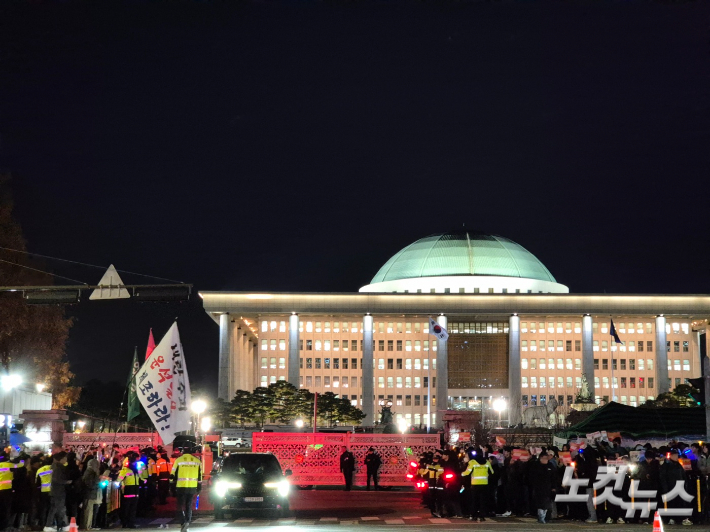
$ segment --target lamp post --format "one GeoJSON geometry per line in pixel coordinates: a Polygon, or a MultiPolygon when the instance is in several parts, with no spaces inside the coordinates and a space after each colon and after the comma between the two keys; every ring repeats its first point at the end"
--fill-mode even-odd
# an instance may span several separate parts
{"type": "Polygon", "coordinates": [[[499,416],[499,420],[498,427],[501,428],[502,422],[501,418],[502,416],[502,411],[506,409],[507,404],[504,398],[499,398],[493,401],[493,408],[498,412],[499,416]]]}
{"type": "Polygon", "coordinates": [[[295,422],[295,426],[300,429],[302,429],[304,426],[304,421],[301,419],[297,419],[295,422]]]}

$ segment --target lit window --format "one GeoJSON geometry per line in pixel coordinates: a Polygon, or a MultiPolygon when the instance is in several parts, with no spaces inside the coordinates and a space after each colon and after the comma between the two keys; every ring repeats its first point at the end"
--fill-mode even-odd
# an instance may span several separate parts
{"type": "Polygon", "coordinates": [[[571,333],[572,331],[572,326],[571,322],[566,322],[565,327],[565,332],[567,333],[571,333]]]}
{"type": "Polygon", "coordinates": [[[268,377],[264,375],[262,375],[260,381],[261,388],[262,387],[267,387],[268,385],[268,377]]]}
{"type": "Polygon", "coordinates": [[[527,322],[521,322],[521,332],[525,333],[526,331],[527,333],[527,322]]]}
{"type": "Polygon", "coordinates": [[[334,376],[333,378],[333,382],[332,384],[333,388],[338,388],[340,385],[339,378],[338,376],[334,376]]]}
{"type": "Polygon", "coordinates": [[[647,359],[647,368],[649,371],[653,371],[654,368],[653,363],[653,359],[647,359]]]}
{"type": "Polygon", "coordinates": [[[414,387],[416,388],[420,388],[421,386],[421,378],[419,377],[414,377],[414,387]]]}
{"type": "Polygon", "coordinates": [[[324,340],[324,350],[326,351],[330,351],[330,349],[331,345],[330,340],[324,340]]]}
{"type": "Polygon", "coordinates": [[[574,332],[577,333],[581,333],[581,323],[579,322],[575,322],[574,332]]]}
{"type": "Polygon", "coordinates": [[[538,377],[532,376],[530,378],[530,387],[533,388],[537,388],[537,378],[538,377]]]}
{"type": "Polygon", "coordinates": [[[558,340],[557,343],[557,351],[563,351],[563,340],[558,340]]]}
{"type": "Polygon", "coordinates": [[[285,351],[286,349],[286,343],[285,339],[280,339],[279,342],[279,350],[281,351],[285,351]]]}
{"type": "Polygon", "coordinates": [[[573,384],[572,381],[572,377],[566,377],[566,387],[568,388],[572,388],[573,384]]]}
{"type": "Polygon", "coordinates": [[[261,342],[261,347],[262,351],[267,351],[268,349],[268,340],[264,339],[262,339],[261,342]]]}
{"type": "Polygon", "coordinates": [[[407,370],[411,370],[412,368],[412,359],[406,359],[405,362],[405,369],[407,370]]]}
{"type": "Polygon", "coordinates": [[[421,351],[421,341],[417,340],[415,340],[414,345],[414,350],[417,352],[421,351]]]}
{"type": "MultiPolygon", "coordinates": [[[[408,351],[412,352],[412,341],[410,340],[406,340],[405,345],[405,350],[408,351]]],[[[410,332],[412,331],[407,331],[410,332]]]]}
{"type": "Polygon", "coordinates": [[[539,369],[546,369],[546,359],[542,358],[540,358],[539,361],[539,369]]]}
{"type": "Polygon", "coordinates": [[[523,358],[522,360],[521,358],[521,368],[524,369],[528,369],[528,360],[527,358],[523,358]]]}
{"type": "Polygon", "coordinates": [[[306,323],[306,332],[313,332],[313,323],[309,321],[307,322],[306,323]]]}
{"type": "Polygon", "coordinates": [[[329,331],[330,333],[330,322],[325,322],[324,325],[324,332],[328,333],[329,331]]]}
{"type": "Polygon", "coordinates": [[[557,369],[564,369],[564,364],[563,359],[559,358],[558,360],[557,358],[557,369]]]}
{"type": "Polygon", "coordinates": [[[417,359],[419,358],[415,359],[414,360],[414,369],[417,370],[421,370],[421,359],[417,359]]]}
{"type": "Polygon", "coordinates": [[[321,351],[322,349],[322,341],[320,340],[316,340],[315,343],[315,350],[317,351],[321,351]]]}
{"type": "Polygon", "coordinates": [[[599,351],[599,341],[597,340],[593,340],[593,351],[599,351]]]}
{"type": "Polygon", "coordinates": [[[595,388],[599,388],[600,386],[599,381],[599,377],[595,376],[594,379],[594,384],[595,388]]]}
{"type": "Polygon", "coordinates": [[[687,323],[682,323],[681,325],[681,329],[684,335],[685,334],[689,334],[689,324],[687,323]]]}
{"type": "Polygon", "coordinates": [[[276,383],[276,377],[277,376],[273,375],[271,376],[270,377],[270,384],[272,384],[276,383]]]}
{"type": "Polygon", "coordinates": [[[522,388],[528,388],[528,377],[524,376],[522,378],[522,388]]]}
{"type": "Polygon", "coordinates": [[[566,359],[566,363],[565,365],[566,369],[571,370],[573,369],[572,359],[566,359]]]}
{"type": "Polygon", "coordinates": [[[633,341],[629,341],[628,344],[628,351],[633,352],[635,351],[635,342],[633,341]]]}
{"type": "Polygon", "coordinates": [[[261,324],[261,331],[263,332],[267,332],[268,330],[268,321],[262,321],[261,324]]]}
{"type": "Polygon", "coordinates": [[[349,379],[347,376],[343,376],[342,379],[342,387],[344,388],[348,388],[349,386],[349,379]]]}
{"type": "Polygon", "coordinates": [[[410,377],[406,377],[405,380],[405,387],[407,388],[411,388],[412,386],[412,378],[410,377]]]}
{"type": "Polygon", "coordinates": [[[575,359],[575,370],[581,370],[581,359],[575,359]]]}
{"type": "Polygon", "coordinates": [[[378,387],[380,388],[384,388],[385,386],[384,377],[378,377],[378,387]]]}
{"type": "Polygon", "coordinates": [[[528,351],[528,341],[526,340],[522,340],[521,345],[521,350],[524,351],[528,351]]]}
{"type": "Polygon", "coordinates": [[[396,378],[397,388],[402,388],[402,377],[398,377],[396,378]]]}
{"type": "Polygon", "coordinates": [[[330,377],[331,376],[324,376],[324,386],[325,388],[329,388],[331,386],[330,377]]]}
{"type": "Polygon", "coordinates": [[[530,340],[530,351],[537,351],[537,345],[536,340],[530,340]]]}
{"type": "Polygon", "coordinates": [[[285,369],[285,358],[279,358],[279,369],[285,369]]]}

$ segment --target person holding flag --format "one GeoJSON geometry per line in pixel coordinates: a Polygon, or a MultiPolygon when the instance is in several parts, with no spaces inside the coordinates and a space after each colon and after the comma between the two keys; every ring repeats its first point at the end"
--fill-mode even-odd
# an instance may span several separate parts
{"type": "MultiPolygon", "coordinates": [[[[619,337],[617,332],[612,318],[610,318],[610,334],[612,341],[616,344],[623,344],[619,337]]],[[[611,354],[611,369],[612,401],[616,401],[614,378],[614,367],[613,348],[611,354]]]]}

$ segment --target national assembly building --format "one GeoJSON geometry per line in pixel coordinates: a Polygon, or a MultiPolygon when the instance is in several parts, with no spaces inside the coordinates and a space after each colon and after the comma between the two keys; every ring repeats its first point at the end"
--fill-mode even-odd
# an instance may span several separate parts
{"type": "Polygon", "coordinates": [[[470,410],[518,424],[526,407],[558,401],[557,419],[562,421],[586,380],[590,394],[600,404],[613,400],[635,407],[701,374],[701,361],[707,350],[707,319],[710,315],[710,295],[573,294],[561,284],[535,256],[520,245],[504,237],[468,231],[457,231],[426,236],[400,250],[381,267],[369,284],[352,293],[200,292],[206,312],[219,324],[220,343],[218,396],[229,402],[238,389],[251,391],[282,379],[313,392],[332,392],[360,407],[366,415],[363,425],[374,425],[380,405],[391,400],[394,416],[416,426],[442,426],[445,412],[470,410]],[[448,331],[448,341],[430,334],[430,316],[448,331]],[[622,344],[615,343],[609,329],[612,318],[622,344]]]}

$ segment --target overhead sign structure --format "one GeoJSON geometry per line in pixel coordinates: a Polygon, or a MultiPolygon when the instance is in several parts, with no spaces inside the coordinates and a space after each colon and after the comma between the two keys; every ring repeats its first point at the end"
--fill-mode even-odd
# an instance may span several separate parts
{"type": "Polygon", "coordinates": [[[104,299],[114,299],[129,298],[131,297],[123,282],[113,264],[111,264],[101,279],[98,284],[98,288],[93,291],[89,299],[91,300],[104,299]]]}

